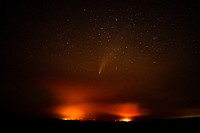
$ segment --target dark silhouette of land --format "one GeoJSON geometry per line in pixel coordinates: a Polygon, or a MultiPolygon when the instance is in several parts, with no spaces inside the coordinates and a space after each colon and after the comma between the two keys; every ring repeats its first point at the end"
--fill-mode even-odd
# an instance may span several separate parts
{"type": "Polygon", "coordinates": [[[162,131],[168,130],[166,131],[182,130],[186,130],[198,132],[199,130],[200,122],[200,118],[177,118],[175,119],[158,119],[133,121],[129,122],[115,121],[87,121],[69,120],[47,119],[2,119],[1,122],[1,127],[6,129],[6,131],[10,131],[8,130],[15,131],[24,131],[22,130],[29,131],[42,131],[40,130],[49,131],[54,131],[52,130],[61,131],[69,131],[83,129],[95,129],[92,131],[98,131],[102,130],[106,131],[108,129],[116,130],[116,131],[120,129],[130,129],[133,131],[137,130],[142,131],[153,131],[157,130],[162,131]]]}

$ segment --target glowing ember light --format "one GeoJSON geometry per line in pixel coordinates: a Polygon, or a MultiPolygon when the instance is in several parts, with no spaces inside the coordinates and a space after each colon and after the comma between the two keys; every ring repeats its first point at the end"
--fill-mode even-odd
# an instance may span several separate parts
{"type": "Polygon", "coordinates": [[[64,120],[80,120],[84,119],[84,115],[85,115],[84,111],[82,107],[77,105],[78,106],[72,105],[74,106],[62,107],[58,108],[59,114],[61,114],[61,119],[64,120]]]}
{"type": "MultiPolygon", "coordinates": [[[[61,102],[60,104],[52,108],[52,113],[56,115],[59,119],[66,120],[80,120],[80,121],[96,119],[113,119],[109,117],[115,116],[119,118],[128,118],[132,120],[134,119],[134,117],[142,115],[146,113],[140,107],[139,103],[116,103],[118,102],[110,103],[98,103],[94,102],[95,100],[99,101],[101,98],[106,99],[111,99],[118,95],[120,91],[117,86],[111,86],[109,85],[105,87],[108,88],[112,88],[110,89],[104,89],[104,87],[98,84],[93,85],[89,85],[82,83],[78,84],[74,83],[70,83],[66,82],[64,83],[60,82],[62,83],[56,83],[52,85],[50,85],[52,92],[55,93],[55,97],[61,102]],[[109,90],[116,88],[115,94],[111,91],[109,90]],[[109,118],[104,118],[107,114],[109,118]]],[[[131,121],[129,120],[122,120],[118,119],[117,121],[131,121]]],[[[101,71],[100,72],[102,75],[101,71]]]]}
{"type": "Polygon", "coordinates": [[[73,120],[75,119],[67,118],[62,118],[62,120],[73,120]]]}
{"type": "Polygon", "coordinates": [[[120,121],[128,122],[132,121],[130,118],[124,118],[122,119],[118,120],[120,121]]]}

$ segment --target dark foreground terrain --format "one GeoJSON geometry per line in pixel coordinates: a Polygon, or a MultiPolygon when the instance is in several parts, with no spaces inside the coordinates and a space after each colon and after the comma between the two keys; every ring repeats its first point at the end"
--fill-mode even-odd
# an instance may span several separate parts
{"type": "Polygon", "coordinates": [[[39,131],[37,132],[44,131],[73,131],[83,129],[95,129],[90,131],[107,131],[107,129],[117,130],[124,129],[130,129],[133,131],[137,130],[142,131],[156,131],[154,130],[163,131],[172,131],[176,130],[180,131],[180,130],[184,131],[189,130],[187,131],[192,131],[199,132],[200,122],[200,118],[180,118],[178,119],[172,119],[152,120],[144,120],[128,122],[124,122],[116,121],[118,122],[112,121],[68,121],[52,119],[25,119],[15,120],[17,119],[11,120],[1,120],[1,127],[7,131],[11,130],[13,131],[24,130],[29,132],[30,131],[39,131]]]}

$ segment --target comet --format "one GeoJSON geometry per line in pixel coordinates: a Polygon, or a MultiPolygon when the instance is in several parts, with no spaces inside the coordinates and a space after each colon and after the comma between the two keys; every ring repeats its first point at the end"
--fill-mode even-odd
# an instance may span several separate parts
{"type": "Polygon", "coordinates": [[[100,66],[99,73],[100,76],[102,70],[100,66]]]}
{"type": "Polygon", "coordinates": [[[124,39],[120,37],[122,36],[126,33],[124,31],[122,32],[114,39],[113,40],[110,45],[105,51],[103,55],[100,59],[100,64],[98,74],[101,75],[103,71],[106,67],[106,66],[112,59],[116,58],[116,56],[122,49],[123,48],[119,48],[124,44],[123,40],[124,39]]]}
{"type": "Polygon", "coordinates": [[[117,46],[112,46],[109,48],[108,49],[104,54],[101,59],[100,63],[99,70],[98,74],[100,75],[105,68],[108,63],[114,58],[119,50],[119,46],[121,45],[115,45],[117,46]]]}
{"type": "Polygon", "coordinates": [[[106,57],[105,55],[103,59],[102,57],[102,60],[100,64],[99,71],[99,76],[101,74],[107,63],[110,59],[111,57],[110,58],[107,54],[106,57]]]}

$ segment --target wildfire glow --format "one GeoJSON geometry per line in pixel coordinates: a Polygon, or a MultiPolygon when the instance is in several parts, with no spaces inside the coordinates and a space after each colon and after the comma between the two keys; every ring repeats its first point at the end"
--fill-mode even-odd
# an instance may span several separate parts
{"type": "Polygon", "coordinates": [[[62,118],[62,120],[74,120],[76,119],[68,118],[62,118]]]}
{"type": "Polygon", "coordinates": [[[121,121],[128,122],[133,121],[129,118],[123,118],[118,121],[121,121]]]}
{"type": "Polygon", "coordinates": [[[86,103],[88,104],[82,103],[84,104],[67,105],[57,108],[55,112],[59,114],[61,119],[66,120],[87,120],[96,119],[96,116],[98,116],[98,113],[103,113],[112,115],[117,116],[123,118],[118,121],[124,121],[128,122],[133,120],[131,119],[142,114],[143,112],[139,110],[139,107],[135,104],[126,103],[124,104],[104,104],[86,103]]]}
{"type": "Polygon", "coordinates": [[[141,115],[143,113],[139,107],[138,104],[128,103],[122,103],[124,104],[119,104],[113,105],[112,109],[112,113],[116,115],[120,116],[124,118],[132,117],[141,115]]]}
{"type": "Polygon", "coordinates": [[[119,121],[129,121],[136,116],[139,116],[144,114],[145,113],[137,103],[119,103],[114,101],[110,103],[105,102],[108,99],[115,99],[119,94],[120,96],[120,90],[115,86],[106,86],[91,85],[78,83],[74,84],[75,83],[70,83],[64,82],[66,83],[52,84],[50,86],[51,90],[55,96],[60,102],[61,103],[52,108],[52,113],[53,113],[58,116],[57,117],[62,119],[65,120],[86,120],[101,119],[101,115],[108,115],[112,116],[116,118],[123,118],[123,119],[119,121]],[[115,89],[115,93],[113,93],[112,89],[115,89]],[[103,102],[98,102],[102,100],[103,102]]]}
{"type": "Polygon", "coordinates": [[[70,106],[66,106],[57,108],[56,112],[59,113],[63,120],[81,120],[85,119],[86,114],[84,114],[88,111],[84,110],[88,107],[84,105],[72,105],[70,106]]]}

